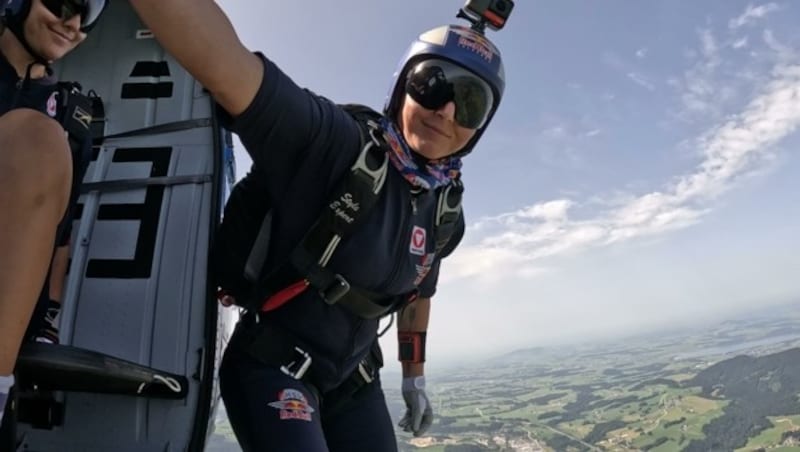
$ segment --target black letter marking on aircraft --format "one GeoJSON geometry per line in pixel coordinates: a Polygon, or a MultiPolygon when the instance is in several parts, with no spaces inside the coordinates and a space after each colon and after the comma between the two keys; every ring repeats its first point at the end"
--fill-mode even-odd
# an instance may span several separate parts
{"type": "Polygon", "coordinates": [[[161,77],[170,76],[170,72],[168,64],[166,61],[138,61],[135,65],[129,77],[161,77]]]}
{"type": "MultiPolygon", "coordinates": [[[[145,200],[143,204],[106,204],[99,207],[97,220],[140,220],[140,225],[136,243],[134,258],[130,260],[120,259],[90,259],[87,266],[86,277],[91,278],[131,279],[138,278],[148,279],[151,274],[161,209],[165,186],[151,186],[146,188],[145,200]]],[[[167,176],[171,156],[172,148],[164,147],[160,148],[120,148],[115,151],[113,162],[152,162],[150,177],[158,177],[167,176]]]]}
{"type": "MultiPolygon", "coordinates": [[[[122,84],[121,99],[149,99],[168,98],[172,97],[174,84],[173,82],[157,82],[153,83],[126,83],[122,84]]],[[[131,78],[149,78],[170,77],[170,72],[167,61],[139,61],[135,65],[130,75],[131,78]]]]}

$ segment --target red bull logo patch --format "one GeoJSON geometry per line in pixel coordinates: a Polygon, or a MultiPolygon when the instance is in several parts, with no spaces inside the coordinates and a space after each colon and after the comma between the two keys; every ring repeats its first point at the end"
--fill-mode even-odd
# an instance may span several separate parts
{"type": "Polygon", "coordinates": [[[415,255],[424,256],[425,254],[426,234],[426,230],[418,226],[414,226],[412,233],[410,247],[410,253],[415,255]]]}
{"type": "Polygon", "coordinates": [[[452,31],[457,37],[457,46],[470,50],[489,62],[491,62],[497,52],[494,45],[484,37],[465,29],[454,28],[452,31]]]}
{"type": "Polygon", "coordinates": [[[288,388],[279,392],[277,401],[269,403],[268,405],[280,411],[279,415],[281,420],[296,420],[311,421],[311,414],[315,412],[314,408],[308,404],[307,399],[303,393],[295,389],[288,388]]]}

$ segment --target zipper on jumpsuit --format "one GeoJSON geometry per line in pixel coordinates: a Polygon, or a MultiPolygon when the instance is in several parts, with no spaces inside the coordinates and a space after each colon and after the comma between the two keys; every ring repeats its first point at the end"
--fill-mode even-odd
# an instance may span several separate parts
{"type": "MultiPolygon", "coordinates": [[[[341,376],[345,364],[353,354],[355,346],[355,340],[358,332],[362,327],[366,320],[356,317],[355,325],[351,330],[348,340],[348,345],[344,355],[337,364],[337,375],[341,376]]],[[[423,191],[417,192],[411,191],[410,206],[411,204],[411,215],[406,217],[403,221],[400,230],[404,232],[408,230],[412,218],[416,217],[417,213],[417,196],[423,191]]],[[[383,287],[388,288],[393,283],[402,264],[401,259],[397,258],[392,269],[383,287]]],[[[406,249],[410,244],[410,234],[406,233],[402,249],[406,249]]]]}
{"type": "MultiPolygon", "coordinates": [[[[403,219],[400,230],[405,237],[402,242],[400,250],[402,256],[402,250],[406,250],[410,247],[411,234],[409,230],[411,224],[418,213],[417,204],[417,197],[425,191],[410,191],[410,197],[411,215],[403,219]]],[[[397,275],[404,261],[399,257],[395,260],[393,268],[382,287],[382,289],[386,290],[394,283],[397,278],[397,275]]]]}

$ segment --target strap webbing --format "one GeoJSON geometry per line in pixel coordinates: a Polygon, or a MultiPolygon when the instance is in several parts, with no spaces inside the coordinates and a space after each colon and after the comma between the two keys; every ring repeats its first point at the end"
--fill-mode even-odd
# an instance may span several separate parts
{"type": "Polygon", "coordinates": [[[206,175],[191,175],[169,176],[146,178],[140,178],[113,180],[87,183],[82,184],[80,191],[83,194],[94,191],[111,192],[116,192],[148,187],[149,186],[167,186],[209,183],[213,181],[212,175],[204,174],[206,175]]]}
{"type": "Polygon", "coordinates": [[[459,219],[462,213],[462,198],[464,187],[460,179],[455,179],[452,183],[439,190],[435,226],[436,254],[439,255],[449,242],[458,224],[459,219]]]}
{"type": "Polygon", "coordinates": [[[320,216],[301,242],[290,255],[290,263],[301,275],[305,275],[310,284],[322,292],[328,302],[332,304],[337,301],[328,297],[328,292],[334,284],[342,285],[343,279],[325,268],[342,239],[350,234],[362,221],[373,208],[385,183],[388,166],[388,158],[382,145],[373,137],[364,146],[351,170],[338,185],[320,216]]]}
{"type": "Polygon", "coordinates": [[[245,264],[244,273],[245,278],[252,283],[257,282],[263,268],[268,252],[271,234],[273,213],[272,209],[268,210],[259,230],[259,232],[253,245],[251,251],[245,264]]]}
{"type": "MultiPolygon", "coordinates": [[[[270,208],[261,224],[258,234],[245,263],[244,274],[245,279],[251,282],[266,281],[268,285],[287,280],[277,275],[298,274],[308,278],[311,285],[319,289],[328,288],[334,280],[334,275],[315,277],[319,269],[327,264],[341,240],[353,230],[375,203],[386,179],[388,160],[380,143],[371,131],[363,130],[365,126],[358,122],[361,129],[361,151],[354,164],[334,191],[325,210],[292,253],[289,261],[274,270],[265,278],[261,279],[263,270],[269,251],[273,214],[270,208]]],[[[267,293],[279,291],[282,287],[272,287],[267,293]]],[[[260,305],[262,296],[258,293],[256,297],[260,305]]],[[[256,291],[265,289],[256,287],[256,291]]]]}
{"type": "Polygon", "coordinates": [[[177,132],[197,128],[209,127],[212,126],[212,118],[199,118],[197,119],[192,119],[165,123],[124,132],[103,136],[102,140],[126,138],[138,136],[163,134],[177,132]]]}
{"type": "MultiPolygon", "coordinates": [[[[388,161],[380,127],[376,121],[356,119],[362,131],[362,149],[355,163],[337,186],[320,216],[297,247],[290,253],[290,260],[262,277],[264,263],[268,254],[273,219],[271,210],[266,214],[245,265],[244,276],[249,282],[255,282],[253,305],[245,303],[246,307],[257,310],[267,305],[272,309],[287,302],[300,292],[292,291],[292,297],[285,297],[290,282],[301,278],[317,291],[328,304],[339,303],[354,313],[365,318],[378,318],[398,308],[416,296],[416,292],[390,297],[351,286],[342,276],[326,268],[338,245],[354,230],[373,208],[385,183],[388,161]]],[[[464,186],[457,180],[439,190],[435,226],[436,248],[437,255],[446,245],[452,236],[461,216],[461,200],[464,186]]]]}
{"type": "MultiPolygon", "coordinates": [[[[213,182],[213,175],[205,174],[199,175],[185,175],[113,180],[85,183],[81,184],[80,193],[85,194],[93,191],[112,192],[124,191],[152,186],[170,186],[192,184],[201,184],[213,182]]],[[[198,118],[161,124],[105,136],[97,138],[96,141],[101,143],[105,140],[125,138],[148,135],[164,134],[211,126],[212,122],[211,118],[198,118]]],[[[103,110],[99,114],[104,115],[103,110]]]]}

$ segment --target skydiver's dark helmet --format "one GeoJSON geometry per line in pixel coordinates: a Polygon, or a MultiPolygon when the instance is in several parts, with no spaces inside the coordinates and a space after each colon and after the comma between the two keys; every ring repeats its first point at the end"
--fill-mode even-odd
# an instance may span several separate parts
{"type": "Polygon", "coordinates": [[[476,129],[474,137],[452,156],[460,157],[470,153],[493,117],[500,103],[505,87],[505,75],[500,51],[484,35],[467,27],[452,25],[439,27],[424,33],[413,42],[400,62],[394,76],[384,107],[384,113],[390,120],[396,120],[406,92],[425,108],[436,109],[452,99],[456,104],[456,122],[463,126],[476,129]]]}
{"type": "MultiPolygon", "coordinates": [[[[79,14],[81,19],[80,31],[87,34],[96,24],[108,4],[108,0],[41,0],[42,4],[56,17],[67,18],[79,14]]],[[[47,61],[32,49],[24,33],[24,24],[29,14],[33,0],[0,0],[0,14],[5,25],[17,38],[29,53],[40,62],[46,65],[47,61]]]]}

